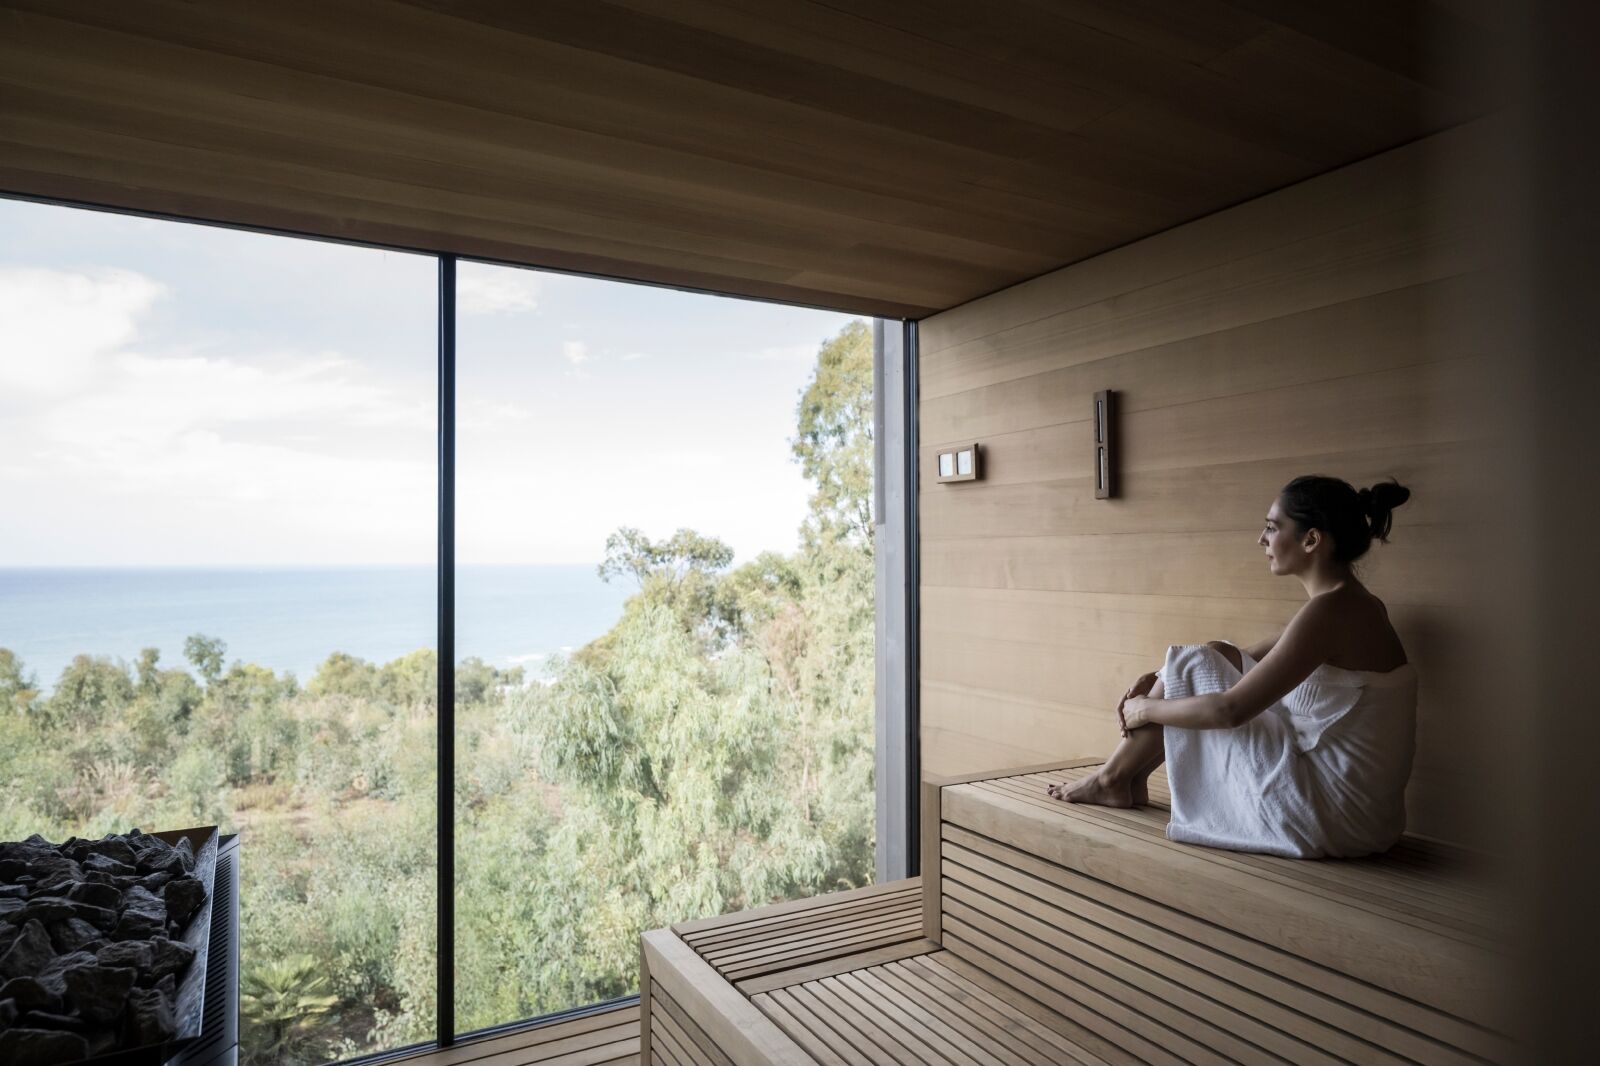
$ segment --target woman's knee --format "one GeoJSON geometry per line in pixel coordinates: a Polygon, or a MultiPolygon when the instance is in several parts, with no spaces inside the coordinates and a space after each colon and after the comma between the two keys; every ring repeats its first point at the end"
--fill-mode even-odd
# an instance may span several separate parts
{"type": "Polygon", "coordinates": [[[1205,646],[1219,653],[1238,671],[1243,672],[1243,661],[1241,651],[1236,647],[1227,641],[1208,641],[1205,646]]]}

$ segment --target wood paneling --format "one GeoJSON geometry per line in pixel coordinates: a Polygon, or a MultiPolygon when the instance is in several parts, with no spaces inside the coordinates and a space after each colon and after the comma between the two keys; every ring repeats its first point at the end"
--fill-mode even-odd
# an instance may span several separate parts
{"type": "Polygon", "coordinates": [[[1376,545],[1359,572],[1387,604],[1421,678],[1419,753],[1408,801],[1412,829],[1453,839],[1474,840],[1501,715],[1480,683],[1495,659],[1480,625],[1482,574],[1494,559],[1472,533],[1491,497],[1479,471],[1494,442],[1489,374],[1503,357],[1480,327],[1496,302],[1496,275],[1478,226],[1491,204],[1477,179],[1490,143],[1490,124],[1475,124],[1425,139],[924,320],[921,326],[920,478],[923,762],[931,773],[951,773],[1107,751],[1115,742],[1114,703],[1135,675],[1159,665],[1166,645],[1224,638],[1247,645],[1279,629],[1303,599],[1298,583],[1271,577],[1255,540],[1274,492],[1296,474],[1326,472],[1362,485],[1393,475],[1413,489],[1413,500],[1396,513],[1392,544],[1376,545]],[[1103,388],[1119,389],[1121,498],[1094,499],[1091,395],[1103,388]],[[976,439],[984,450],[984,480],[955,486],[933,482],[933,456],[941,444],[976,439]]]}
{"type": "Polygon", "coordinates": [[[1034,997],[1105,1041],[1150,1062],[1411,1062],[1464,1064],[1511,1059],[1509,1043],[1483,1008],[1507,959],[1489,933],[1497,907],[1473,856],[1409,837],[1387,855],[1360,860],[1309,862],[1176,845],[1165,839],[1166,790],[1152,787],[1153,807],[1125,810],[1066,805],[1046,797],[1046,786],[1093,773],[1094,766],[1075,766],[945,786],[942,806],[939,886],[945,951],[1034,997]]]}
{"type": "Polygon", "coordinates": [[[1497,32],[1435,0],[1331,6],[1161,0],[1132,7],[1103,0],[831,4],[816,0],[284,0],[270,5],[159,0],[5,0],[0,5],[0,191],[465,254],[894,316],[941,310],[1485,113],[1494,104],[1474,63],[1497,32]]]}
{"type": "Polygon", "coordinates": [[[923,938],[921,879],[912,878],[676,925],[672,930],[725,979],[747,995],[896,957],[929,950],[923,938]]]}

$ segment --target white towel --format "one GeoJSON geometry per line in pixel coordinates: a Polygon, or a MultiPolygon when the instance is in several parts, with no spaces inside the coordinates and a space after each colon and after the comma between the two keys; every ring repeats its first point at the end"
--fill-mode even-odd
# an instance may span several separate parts
{"type": "MultiPolygon", "coordinates": [[[[1387,850],[1404,830],[1404,791],[1414,752],[1416,677],[1409,665],[1387,672],[1350,671],[1324,664],[1283,699],[1238,728],[1204,730],[1164,726],[1168,778],[1172,795],[1171,839],[1210,846],[1294,857],[1353,856],[1387,850]]],[[[1160,673],[1167,699],[1227,690],[1242,676],[1220,653],[1205,645],[1171,646],[1160,673]]],[[[1242,653],[1245,672],[1256,663],[1242,653]]]]}

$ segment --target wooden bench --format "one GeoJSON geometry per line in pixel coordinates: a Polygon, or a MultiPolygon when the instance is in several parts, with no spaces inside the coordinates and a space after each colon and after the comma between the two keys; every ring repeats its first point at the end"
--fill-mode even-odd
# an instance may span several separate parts
{"type": "Polygon", "coordinates": [[[921,878],[690,923],[644,936],[643,1046],[646,1063],[948,1063],[1026,1062],[1479,1063],[1513,1057],[1496,1012],[1495,981],[1507,964],[1492,934],[1493,897],[1473,856],[1441,844],[1410,838],[1382,857],[1360,860],[1289,860],[1174,844],[1165,838],[1166,798],[1158,778],[1149,808],[1127,811],[1064,805],[1045,796],[1045,786],[1091,772],[1094,760],[925,783],[921,878]]]}

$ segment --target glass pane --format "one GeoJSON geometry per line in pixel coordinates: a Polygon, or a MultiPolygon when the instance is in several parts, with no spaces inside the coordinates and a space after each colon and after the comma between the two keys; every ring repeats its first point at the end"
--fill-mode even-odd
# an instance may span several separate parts
{"type": "Polygon", "coordinates": [[[431,1037],[434,995],[434,850],[435,263],[430,258],[0,200],[0,550],[0,836],[4,840],[216,825],[241,835],[242,1062],[291,1064],[347,1057],[431,1037]]]}
{"type": "Polygon", "coordinates": [[[873,747],[872,374],[871,324],[842,315],[465,263],[458,278],[458,626],[462,700],[458,708],[457,1002],[460,1029],[471,1030],[635,992],[640,931],[673,922],[868,883],[873,876],[873,747]]]}

